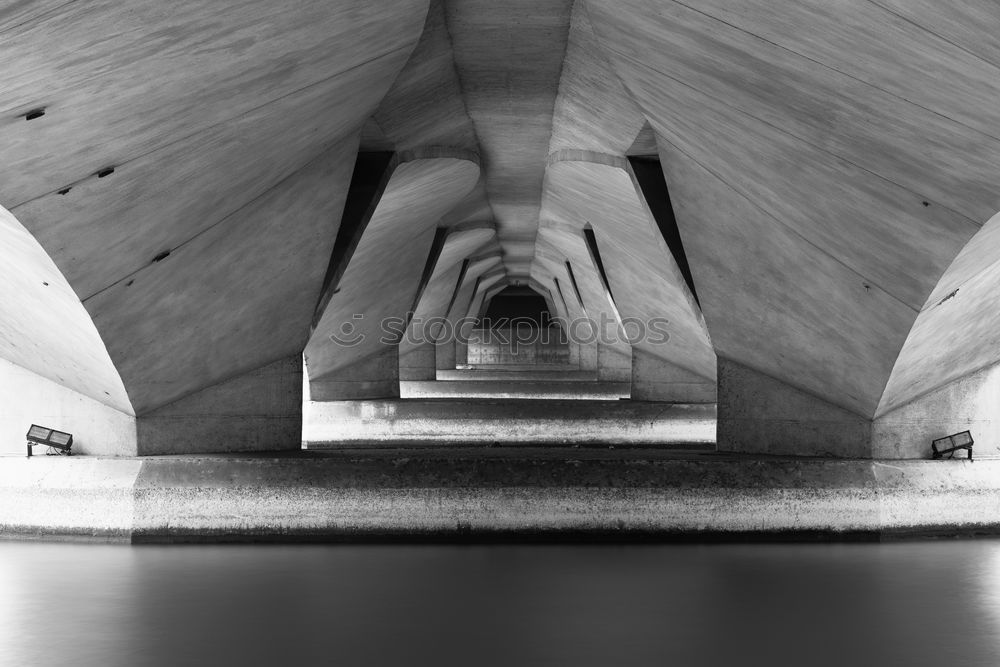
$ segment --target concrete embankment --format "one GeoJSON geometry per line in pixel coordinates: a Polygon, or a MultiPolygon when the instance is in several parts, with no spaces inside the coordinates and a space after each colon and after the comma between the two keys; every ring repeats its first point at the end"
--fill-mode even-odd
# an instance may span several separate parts
{"type": "Polygon", "coordinates": [[[692,454],[683,458],[646,450],[498,450],[351,451],[280,456],[159,457],[136,459],[0,457],[0,536],[11,538],[90,538],[123,542],[376,540],[381,539],[607,538],[702,539],[880,539],[906,535],[1000,533],[1000,461],[906,461],[887,463],[858,460],[754,459],[692,454]]]}

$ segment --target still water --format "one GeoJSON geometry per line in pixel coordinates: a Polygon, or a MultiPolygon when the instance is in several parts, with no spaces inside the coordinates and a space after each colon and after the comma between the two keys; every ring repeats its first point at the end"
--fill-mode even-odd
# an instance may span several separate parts
{"type": "Polygon", "coordinates": [[[1000,540],[833,545],[409,546],[125,546],[0,542],[0,664],[30,667],[46,665],[601,665],[768,665],[937,665],[1000,666],[1000,540]]]}

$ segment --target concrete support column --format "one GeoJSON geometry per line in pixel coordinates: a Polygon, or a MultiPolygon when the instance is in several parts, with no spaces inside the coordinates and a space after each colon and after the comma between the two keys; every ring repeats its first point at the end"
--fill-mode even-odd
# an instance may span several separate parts
{"type": "Polygon", "coordinates": [[[598,371],[599,354],[597,342],[594,343],[577,343],[571,344],[576,346],[578,351],[579,369],[587,371],[598,371]]]}
{"type": "Polygon", "coordinates": [[[722,451],[771,454],[861,458],[870,458],[872,454],[871,440],[872,426],[871,421],[736,362],[720,357],[718,361],[718,450],[722,451]]]}
{"type": "Polygon", "coordinates": [[[401,353],[399,359],[399,380],[408,381],[436,380],[436,345],[432,342],[427,342],[410,347],[405,353],[401,353]]]}
{"type": "Polygon", "coordinates": [[[675,403],[715,403],[717,399],[717,384],[715,380],[703,377],[653,355],[646,351],[633,347],[632,352],[632,375],[631,396],[633,400],[670,402],[675,403]]]}
{"type": "Polygon", "coordinates": [[[576,367],[580,367],[581,363],[581,346],[577,343],[571,340],[569,343],[569,365],[576,367]]]}
{"type": "Polygon", "coordinates": [[[302,357],[296,354],[240,376],[207,388],[150,412],[137,417],[138,455],[210,453],[236,451],[267,451],[300,449],[302,439],[302,357]]]}
{"type": "Polygon", "coordinates": [[[632,369],[631,348],[626,342],[614,346],[602,344],[597,345],[598,360],[597,369],[599,381],[618,382],[627,382],[631,380],[632,369]]]}
{"type": "Polygon", "coordinates": [[[456,348],[458,344],[456,340],[448,340],[448,341],[436,344],[435,347],[435,364],[436,370],[455,370],[456,366],[456,348]]]}
{"type": "Polygon", "coordinates": [[[464,340],[457,340],[455,343],[455,359],[456,367],[459,365],[468,365],[468,342],[464,340]]]}
{"type": "Polygon", "coordinates": [[[398,346],[393,345],[385,348],[381,351],[346,368],[340,369],[321,378],[310,379],[310,396],[313,401],[368,399],[399,397],[399,369],[398,346]]]}

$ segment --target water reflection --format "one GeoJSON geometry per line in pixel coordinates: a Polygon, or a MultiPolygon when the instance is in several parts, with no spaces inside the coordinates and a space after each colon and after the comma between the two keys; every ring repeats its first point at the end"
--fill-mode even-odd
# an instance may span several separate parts
{"type": "Polygon", "coordinates": [[[890,544],[658,546],[304,546],[134,547],[0,542],[0,665],[264,665],[291,664],[396,665],[943,665],[1000,665],[1000,540],[890,544]]]}

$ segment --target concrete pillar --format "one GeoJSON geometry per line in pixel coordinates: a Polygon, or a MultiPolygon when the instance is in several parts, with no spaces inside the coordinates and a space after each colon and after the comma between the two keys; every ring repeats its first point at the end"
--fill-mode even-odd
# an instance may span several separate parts
{"type": "Polygon", "coordinates": [[[204,389],[172,403],[137,417],[138,455],[211,453],[234,451],[259,451],[292,450],[301,448],[302,424],[302,356],[296,354],[240,376],[204,389]]]}
{"type": "Polygon", "coordinates": [[[951,382],[889,412],[878,417],[874,422],[872,452],[875,458],[897,459],[902,458],[928,458],[931,453],[931,442],[935,439],[966,430],[970,430],[975,442],[974,451],[977,456],[1000,454],[1000,365],[994,365],[951,382]]]}
{"type": "Polygon", "coordinates": [[[631,396],[633,400],[670,402],[677,403],[715,403],[717,399],[717,381],[701,376],[653,355],[646,351],[633,347],[632,352],[632,375],[631,396]]]}
{"type": "Polygon", "coordinates": [[[578,351],[579,367],[581,370],[592,371],[597,371],[599,358],[598,344],[594,342],[592,343],[576,343],[578,351]]]}
{"type": "Polygon", "coordinates": [[[771,454],[863,458],[871,458],[871,421],[769,376],[727,359],[720,357],[718,361],[718,450],[722,451],[771,454]]]}
{"type": "Polygon", "coordinates": [[[597,369],[599,381],[618,382],[630,382],[632,370],[631,347],[626,343],[620,343],[613,345],[599,344],[597,346],[598,360],[597,369]]]}
{"type": "Polygon", "coordinates": [[[321,378],[310,379],[310,393],[312,401],[368,399],[399,397],[399,370],[398,347],[393,345],[386,347],[376,354],[361,360],[350,366],[335,371],[321,378]]]}
{"type": "Polygon", "coordinates": [[[436,346],[432,341],[408,347],[405,353],[401,353],[399,359],[399,380],[410,381],[436,380],[436,346]]]}
{"type": "Polygon", "coordinates": [[[580,345],[573,341],[569,341],[569,365],[576,367],[580,367],[581,361],[581,352],[580,345]]]}
{"type": "Polygon", "coordinates": [[[453,339],[439,343],[435,345],[435,366],[437,370],[455,370],[456,366],[456,351],[457,341],[453,339]]]}

